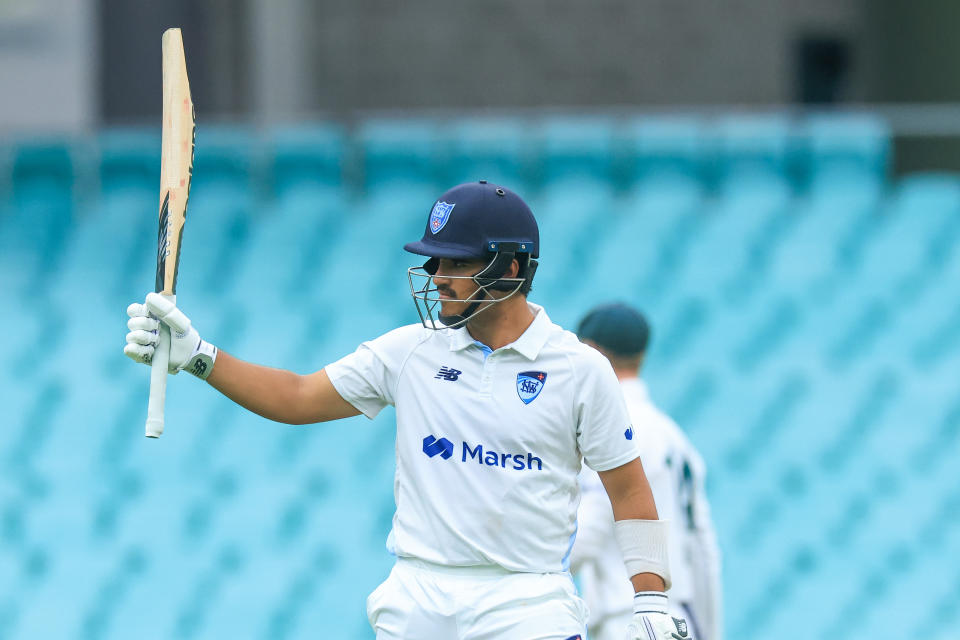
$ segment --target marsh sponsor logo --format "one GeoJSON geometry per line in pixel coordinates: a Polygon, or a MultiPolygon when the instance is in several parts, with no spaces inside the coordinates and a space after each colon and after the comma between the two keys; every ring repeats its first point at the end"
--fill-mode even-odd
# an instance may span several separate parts
{"type": "MultiPolygon", "coordinates": [[[[472,445],[462,440],[460,462],[464,463],[477,464],[483,467],[494,467],[514,471],[534,470],[543,471],[543,463],[542,459],[530,452],[520,453],[511,453],[501,452],[486,448],[481,444],[472,445]]],[[[453,457],[454,444],[446,438],[429,435],[423,439],[423,453],[430,458],[434,458],[439,455],[440,459],[447,460],[453,457]]]]}
{"type": "Polygon", "coordinates": [[[444,459],[449,459],[453,453],[453,444],[448,440],[442,437],[438,439],[434,435],[429,435],[423,439],[423,451],[428,457],[432,458],[439,454],[444,459]]]}
{"type": "Polygon", "coordinates": [[[542,459],[530,453],[504,453],[487,449],[486,451],[480,443],[473,447],[463,441],[461,462],[474,461],[479,464],[491,467],[498,467],[517,471],[530,470],[542,471],[543,467],[542,459]]]}

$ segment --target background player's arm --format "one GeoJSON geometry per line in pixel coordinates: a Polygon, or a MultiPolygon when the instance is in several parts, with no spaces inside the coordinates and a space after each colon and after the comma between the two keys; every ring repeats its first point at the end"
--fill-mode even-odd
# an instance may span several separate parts
{"type": "MultiPolygon", "coordinates": [[[[611,503],[615,521],[626,520],[657,520],[658,516],[655,502],[640,459],[636,458],[630,462],[610,470],[598,472],[611,503]]],[[[641,573],[631,576],[631,581],[636,591],[664,591],[666,586],[662,577],[652,573],[641,573]]]]}
{"type": "Polygon", "coordinates": [[[306,375],[300,375],[287,370],[277,369],[245,362],[220,350],[214,368],[206,380],[215,388],[238,404],[268,419],[289,424],[308,424],[355,416],[360,413],[355,407],[341,397],[332,384],[325,370],[306,375]]]}
{"type": "Polygon", "coordinates": [[[599,566],[614,536],[613,525],[613,515],[610,503],[599,477],[593,470],[584,469],[579,478],[581,497],[577,515],[577,532],[575,542],[571,552],[570,562],[571,570],[576,574],[589,565],[599,566]]]}

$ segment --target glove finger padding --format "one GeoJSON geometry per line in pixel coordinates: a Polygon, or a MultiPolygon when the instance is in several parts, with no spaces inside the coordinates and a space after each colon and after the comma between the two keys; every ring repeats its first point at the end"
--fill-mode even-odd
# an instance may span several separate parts
{"type": "Polygon", "coordinates": [[[145,316],[136,316],[130,318],[127,323],[128,329],[132,331],[143,331],[156,333],[159,327],[159,321],[153,318],[145,316]]]}
{"type": "Polygon", "coordinates": [[[124,348],[124,354],[137,362],[145,364],[150,364],[155,350],[155,347],[151,345],[144,345],[132,343],[128,343],[124,348]]]}
{"type": "Polygon", "coordinates": [[[146,317],[149,313],[144,304],[138,303],[131,303],[126,310],[127,313],[130,318],[141,317],[146,317]]]}
{"type": "Polygon", "coordinates": [[[131,303],[126,310],[128,317],[127,326],[130,331],[126,334],[126,344],[123,351],[126,356],[139,363],[147,364],[151,363],[158,337],[156,332],[159,326],[158,320],[148,317],[148,309],[142,303],[131,303]]]}
{"type": "Polygon", "coordinates": [[[145,305],[148,311],[161,320],[173,330],[181,334],[185,334],[191,329],[191,322],[183,312],[178,309],[172,301],[159,294],[150,292],[146,297],[146,301],[145,305]]]}
{"type": "Polygon", "coordinates": [[[156,346],[158,342],[158,334],[154,332],[138,330],[128,332],[126,338],[126,342],[129,344],[156,346]]]}

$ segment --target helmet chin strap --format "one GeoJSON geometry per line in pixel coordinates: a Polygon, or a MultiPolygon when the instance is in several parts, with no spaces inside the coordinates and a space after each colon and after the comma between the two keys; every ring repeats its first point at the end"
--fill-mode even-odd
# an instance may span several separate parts
{"type": "MultiPolygon", "coordinates": [[[[481,304],[489,299],[492,304],[499,301],[488,294],[488,290],[509,291],[514,290],[507,297],[511,297],[516,291],[520,289],[523,283],[506,282],[501,280],[516,256],[516,251],[504,248],[494,255],[489,264],[472,278],[478,287],[477,297],[462,313],[447,315],[438,312],[437,316],[439,321],[446,326],[464,326],[469,319],[476,315],[481,304]]],[[[521,265],[520,276],[529,282],[536,270],[537,262],[528,256],[525,264],[521,265]]],[[[439,266],[439,258],[430,258],[423,266],[424,270],[433,277],[439,266]]]]}
{"type": "MultiPolygon", "coordinates": [[[[476,313],[481,303],[488,298],[487,289],[509,290],[510,286],[504,289],[500,280],[513,260],[516,253],[510,251],[503,251],[497,253],[492,259],[490,263],[474,276],[474,280],[478,286],[478,297],[460,314],[445,315],[438,312],[438,318],[444,326],[463,325],[476,313]]],[[[439,260],[431,257],[424,266],[425,270],[432,275],[437,271],[439,260]]]]}
{"type": "Polygon", "coordinates": [[[456,324],[463,325],[476,313],[479,306],[486,296],[486,292],[482,287],[479,290],[480,295],[476,301],[472,303],[460,314],[445,315],[438,312],[438,318],[443,325],[447,326],[451,326],[456,324]]]}

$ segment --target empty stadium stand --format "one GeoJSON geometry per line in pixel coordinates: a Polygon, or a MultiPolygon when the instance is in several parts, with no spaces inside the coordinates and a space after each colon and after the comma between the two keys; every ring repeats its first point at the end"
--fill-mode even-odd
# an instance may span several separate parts
{"type": "MultiPolygon", "coordinates": [[[[960,441],[960,177],[944,173],[890,177],[892,138],[884,122],[868,114],[470,118],[378,118],[358,123],[318,122],[266,131],[200,125],[178,300],[205,336],[230,353],[273,366],[311,372],[397,325],[417,321],[404,270],[419,261],[401,251],[404,242],[419,237],[434,199],[454,182],[483,178],[503,181],[526,197],[542,225],[541,266],[530,298],[571,328],[590,305],[616,299],[636,304],[651,316],[655,338],[646,373],[655,399],[685,427],[708,461],[708,486],[724,557],[727,638],[748,640],[801,634],[810,639],[907,637],[920,623],[931,640],[952,640],[960,612],[960,548],[960,495],[954,467],[960,441]],[[908,593],[910,615],[899,616],[908,593]]],[[[384,545],[393,512],[393,413],[313,426],[281,426],[251,415],[185,374],[170,379],[165,437],[148,441],[142,436],[149,372],[122,357],[125,309],[153,284],[159,143],[154,129],[117,129],[87,139],[26,140],[3,147],[0,183],[0,401],[0,638],[371,638],[364,601],[393,565],[384,545]]]]}

